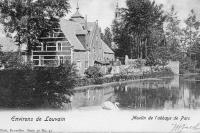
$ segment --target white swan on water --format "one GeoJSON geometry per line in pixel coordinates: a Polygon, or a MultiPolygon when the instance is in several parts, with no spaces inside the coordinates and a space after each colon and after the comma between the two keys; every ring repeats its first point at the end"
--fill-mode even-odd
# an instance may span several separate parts
{"type": "Polygon", "coordinates": [[[118,105],[120,104],[117,102],[113,103],[109,101],[107,101],[102,104],[102,108],[108,110],[119,110],[118,105]]]}

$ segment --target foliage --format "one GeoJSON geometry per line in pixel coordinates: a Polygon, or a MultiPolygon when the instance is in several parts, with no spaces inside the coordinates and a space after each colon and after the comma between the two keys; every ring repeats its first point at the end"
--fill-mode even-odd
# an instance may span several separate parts
{"type": "Polygon", "coordinates": [[[183,45],[184,45],[186,50],[194,45],[197,41],[199,34],[198,36],[199,31],[198,30],[200,25],[200,21],[197,20],[196,14],[193,9],[192,11],[191,9],[191,12],[186,20],[185,19],[186,28],[183,29],[184,35],[184,37],[182,39],[183,45]]]}
{"type": "MultiPolygon", "coordinates": [[[[183,30],[182,45],[184,49],[184,50],[187,54],[187,59],[190,65],[194,65],[193,70],[195,67],[195,60],[196,60],[200,61],[199,60],[198,56],[200,48],[199,41],[200,34],[199,33],[200,21],[197,19],[196,12],[193,11],[195,10],[191,10],[191,11],[188,17],[185,21],[186,26],[183,30]],[[198,58],[193,58],[192,55],[192,54],[196,56],[198,58]]],[[[188,67],[184,67],[187,68],[191,66],[186,66],[188,67]]]]}
{"type": "Polygon", "coordinates": [[[101,72],[99,67],[95,66],[90,66],[85,72],[86,77],[91,78],[96,78],[104,76],[103,75],[101,72]]]}
{"type": "Polygon", "coordinates": [[[35,88],[35,90],[36,94],[40,94],[38,96],[43,98],[43,99],[48,101],[53,107],[61,107],[62,105],[62,103],[66,103],[70,102],[69,99],[67,99],[65,95],[69,95],[70,97],[73,93],[72,94],[72,90],[75,85],[75,80],[76,76],[75,65],[72,65],[67,62],[65,64],[60,66],[56,68],[54,67],[50,68],[44,67],[45,68],[40,68],[37,70],[36,71],[37,88],[35,88]]]}
{"type": "Polygon", "coordinates": [[[69,4],[68,0],[16,0],[1,0],[0,3],[1,23],[3,24],[4,28],[4,29],[9,36],[13,36],[14,34],[15,41],[20,45],[24,43],[27,44],[28,52],[30,55],[30,51],[39,43],[39,39],[42,33],[45,32],[50,32],[55,27],[57,27],[57,23],[61,17],[65,16],[65,15],[69,10],[69,4]]]}
{"type": "Polygon", "coordinates": [[[0,106],[10,108],[39,108],[43,106],[44,104],[48,103],[50,108],[58,108],[62,107],[63,103],[65,103],[70,102],[66,95],[73,95],[73,89],[75,85],[76,77],[76,75],[75,66],[68,63],[65,63],[65,64],[56,68],[55,67],[49,68],[42,68],[32,69],[29,67],[24,67],[11,69],[7,69],[0,71],[0,85],[1,83],[0,90],[2,95],[1,99],[0,106]]]}
{"type": "Polygon", "coordinates": [[[2,52],[2,54],[0,54],[0,59],[3,65],[4,63],[5,67],[5,68],[9,69],[22,67],[24,66],[22,60],[20,53],[21,52],[2,52]]]}
{"type": "Polygon", "coordinates": [[[156,66],[158,63],[158,62],[155,52],[152,51],[148,56],[148,58],[146,60],[146,65],[152,67],[152,66],[156,66]]]}
{"type": "Polygon", "coordinates": [[[194,69],[195,63],[191,61],[190,57],[186,57],[181,60],[180,61],[180,73],[185,73],[189,72],[189,71],[194,69]]]}
{"type": "Polygon", "coordinates": [[[168,48],[169,47],[163,46],[161,48],[161,46],[156,49],[157,58],[156,58],[158,61],[158,65],[164,66],[163,67],[167,65],[168,61],[170,58],[170,54],[168,48]]]}
{"type": "Polygon", "coordinates": [[[198,31],[200,24],[200,23],[197,19],[196,16],[196,12],[195,14],[194,10],[191,10],[191,12],[186,20],[185,19],[186,28],[183,29],[184,35],[184,37],[182,37],[183,47],[184,45],[185,51],[189,49],[188,48],[192,47],[197,41],[199,34],[198,36],[199,31],[198,31]]]}
{"type": "Polygon", "coordinates": [[[35,83],[34,76],[35,76],[30,69],[5,69],[7,70],[0,71],[0,85],[1,83],[0,90],[2,95],[1,98],[0,106],[2,107],[9,108],[14,108],[29,107],[33,107],[37,106],[36,104],[40,105],[40,99],[33,99],[33,86],[35,83]]]}
{"type": "Polygon", "coordinates": [[[149,55],[147,59],[146,64],[147,65],[152,67],[153,66],[159,65],[160,67],[160,65],[164,67],[166,65],[167,65],[169,58],[170,60],[170,55],[168,47],[164,46],[160,46],[156,48],[155,47],[154,51],[152,51],[150,55],[149,55]]]}
{"type": "Polygon", "coordinates": [[[120,22],[116,21],[114,21],[113,26],[113,31],[118,33],[113,33],[114,35],[114,39],[115,43],[119,45],[118,48],[119,46],[118,53],[117,51],[118,56],[126,56],[123,54],[127,54],[130,58],[147,58],[152,49],[153,49],[160,43],[164,40],[163,23],[165,19],[165,17],[162,10],[162,5],[156,5],[155,2],[151,2],[150,0],[127,0],[127,8],[122,8],[121,11],[121,18],[122,18],[120,22]]]}
{"type": "Polygon", "coordinates": [[[167,11],[167,15],[166,24],[167,22],[165,33],[167,45],[169,47],[169,51],[171,55],[171,59],[176,60],[178,60],[175,55],[177,55],[179,53],[181,46],[181,39],[182,31],[179,25],[180,23],[180,21],[177,16],[177,12],[175,12],[175,10],[174,6],[172,6],[170,11],[168,13],[167,11]]]}
{"type": "Polygon", "coordinates": [[[145,61],[146,60],[138,59],[135,61],[136,66],[134,67],[139,68],[141,68],[143,65],[144,67],[145,61]]]}
{"type": "Polygon", "coordinates": [[[107,27],[104,31],[104,33],[101,33],[101,39],[112,49],[113,49],[112,45],[113,39],[112,34],[110,28],[107,27]]]}
{"type": "Polygon", "coordinates": [[[117,46],[119,48],[115,49],[115,52],[116,56],[120,57],[124,57],[125,55],[129,55],[127,56],[131,57],[130,52],[131,45],[130,41],[131,41],[126,29],[122,28],[124,27],[124,25],[123,21],[119,21],[115,20],[113,21],[112,30],[113,36],[113,40],[117,46]]]}

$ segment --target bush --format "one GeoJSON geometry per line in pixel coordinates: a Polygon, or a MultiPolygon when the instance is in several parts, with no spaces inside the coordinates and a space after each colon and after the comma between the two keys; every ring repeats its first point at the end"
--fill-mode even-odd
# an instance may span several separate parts
{"type": "Polygon", "coordinates": [[[109,67],[107,71],[107,74],[110,74],[112,70],[112,67],[109,67]]]}
{"type": "Polygon", "coordinates": [[[62,107],[63,103],[67,103],[70,102],[69,99],[67,99],[65,95],[69,95],[69,96],[73,95],[73,88],[75,87],[76,79],[77,76],[76,73],[75,65],[72,64],[72,65],[67,62],[66,63],[58,67],[54,67],[48,68],[49,67],[41,68],[37,69],[35,73],[36,73],[36,80],[37,82],[35,91],[38,96],[43,97],[43,101],[48,101],[49,104],[50,102],[50,106],[53,107],[57,108],[62,107]]]}
{"type": "Polygon", "coordinates": [[[135,62],[135,66],[136,68],[140,68],[145,65],[145,63],[146,61],[142,59],[137,59],[135,62]]]}
{"type": "Polygon", "coordinates": [[[99,67],[95,66],[90,66],[85,72],[86,77],[89,78],[96,78],[104,76],[103,75],[101,72],[99,67]]]}
{"type": "Polygon", "coordinates": [[[41,102],[40,99],[35,99],[33,95],[34,95],[34,87],[36,83],[35,76],[36,76],[34,72],[31,68],[25,66],[25,67],[11,69],[7,69],[0,71],[0,92],[2,95],[0,99],[0,105],[1,107],[12,108],[33,107],[40,106],[41,102]]]}
{"type": "Polygon", "coordinates": [[[74,65],[70,65],[69,63],[65,63],[65,64],[57,68],[42,68],[32,69],[28,67],[23,67],[16,69],[6,69],[2,71],[0,71],[0,92],[2,95],[0,98],[0,105],[1,107],[10,108],[37,108],[42,107],[45,103],[49,103],[49,107],[58,108],[62,107],[63,103],[71,102],[67,99],[66,95],[73,95],[72,91],[75,86],[75,83],[76,73],[74,65]]]}

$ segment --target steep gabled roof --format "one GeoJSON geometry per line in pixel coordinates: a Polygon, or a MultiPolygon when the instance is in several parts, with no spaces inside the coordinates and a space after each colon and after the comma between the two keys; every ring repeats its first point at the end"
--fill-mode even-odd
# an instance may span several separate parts
{"type": "Polygon", "coordinates": [[[76,50],[86,50],[79,40],[78,41],[77,35],[76,37],[77,32],[84,32],[84,31],[81,25],[78,23],[72,21],[64,20],[66,19],[61,19],[60,22],[60,26],[62,31],[68,40],[74,48],[76,50]]]}
{"type": "Polygon", "coordinates": [[[103,49],[103,52],[106,53],[110,54],[114,54],[114,53],[102,39],[101,40],[102,45],[103,49]]]}
{"type": "Polygon", "coordinates": [[[88,22],[87,25],[87,29],[90,33],[89,36],[88,40],[89,38],[89,43],[88,41],[89,47],[91,47],[94,40],[93,41],[96,30],[95,31],[96,26],[96,23],[94,22],[88,22]]]}

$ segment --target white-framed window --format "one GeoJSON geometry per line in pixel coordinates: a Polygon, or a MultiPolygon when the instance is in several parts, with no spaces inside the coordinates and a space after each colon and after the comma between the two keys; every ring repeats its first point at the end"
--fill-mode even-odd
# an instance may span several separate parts
{"type": "Polygon", "coordinates": [[[43,66],[44,66],[44,56],[40,56],[40,65],[43,66]]]}
{"type": "Polygon", "coordinates": [[[81,68],[81,62],[82,61],[78,60],[77,59],[76,63],[77,68],[80,72],[81,68]]]}
{"type": "Polygon", "coordinates": [[[60,65],[63,64],[64,64],[64,56],[59,56],[60,65]]]}
{"type": "Polygon", "coordinates": [[[62,43],[61,42],[57,42],[57,51],[62,51],[62,43]]]}
{"type": "Polygon", "coordinates": [[[41,49],[42,51],[46,51],[47,49],[47,44],[46,43],[42,43],[41,45],[41,49]]]}

